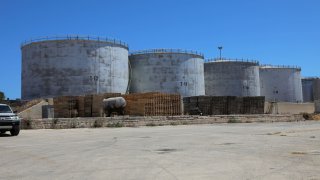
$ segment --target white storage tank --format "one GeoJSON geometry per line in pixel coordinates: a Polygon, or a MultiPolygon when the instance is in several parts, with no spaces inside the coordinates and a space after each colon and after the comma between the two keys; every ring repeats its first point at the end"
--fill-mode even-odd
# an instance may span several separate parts
{"type": "Polygon", "coordinates": [[[234,59],[212,59],[214,60],[209,60],[204,64],[205,82],[205,87],[206,95],[215,96],[260,96],[259,68],[259,62],[257,61],[242,60],[234,59]]]}
{"type": "Polygon", "coordinates": [[[204,73],[203,68],[204,58],[202,54],[192,51],[188,51],[176,49],[151,49],[153,50],[138,51],[130,54],[129,59],[131,68],[130,87],[129,89],[131,93],[154,92],[177,93],[181,94],[183,96],[196,96],[205,94],[204,83],[204,73]]]}
{"type": "Polygon", "coordinates": [[[50,97],[76,95],[103,93],[125,93],[127,89],[129,72],[128,67],[128,47],[124,42],[104,38],[90,37],[68,36],[66,37],[56,37],[33,40],[23,43],[21,48],[22,52],[22,99],[46,98],[50,97]]]}
{"type": "Polygon", "coordinates": [[[301,68],[297,67],[283,66],[276,66],[264,65],[260,67],[260,78],[261,92],[261,96],[266,96],[266,101],[289,102],[296,102],[298,103],[303,102],[302,88],[301,77],[301,68]]]}

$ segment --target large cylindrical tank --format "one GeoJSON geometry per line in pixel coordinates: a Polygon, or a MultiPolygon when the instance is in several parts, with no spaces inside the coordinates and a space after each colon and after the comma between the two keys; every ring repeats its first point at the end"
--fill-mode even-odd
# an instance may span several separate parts
{"type": "Polygon", "coordinates": [[[315,78],[313,82],[313,99],[316,100],[320,100],[320,78],[315,78]]]}
{"type": "Polygon", "coordinates": [[[171,49],[155,49],[151,50],[142,51],[131,53],[129,59],[131,68],[130,87],[129,89],[131,93],[150,92],[178,93],[184,96],[196,96],[205,94],[204,83],[204,77],[203,66],[204,58],[202,54],[196,52],[171,49]]]}
{"type": "Polygon", "coordinates": [[[266,101],[289,102],[302,102],[303,100],[302,90],[301,75],[301,68],[296,67],[282,66],[260,66],[260,78],[261,92],[261,96],[266,96],[266,101]]]}
{"type": "Polygon", "coordinates": [[[303,98],[303,102],[313,102],[314,100],[313,90],[313,86],[315,78],[311,78],[311,77],[309,78],[302,78],[302,86],[303,98]]]}
{"type": "Polygon", "coordinates": [[[128,67],[128,47],[124,42],[113,40],[100,38],[82,37],[59,37],[42,39],[24,43],[21,48],[22,52],[22,99],[46,98],[50,97],[74,95],[78,95],[102,93],[125,93],[127,89],[129,72],[128,67]]]}
{"type": "Polygon", "coordinates": [[[232,60],[222,60],[218,60],[210,61],[204,63],[205,83],[205,87],[206,95],[215,96],[260,96],[259,68],[259,63],[256,61],[232,60]]]}

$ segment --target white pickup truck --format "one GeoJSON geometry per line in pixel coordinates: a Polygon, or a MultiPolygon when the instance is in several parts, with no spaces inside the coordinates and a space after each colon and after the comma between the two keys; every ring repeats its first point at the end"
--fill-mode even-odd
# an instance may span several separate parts
{"type": "Polygon", "coordinates": [[[2,134],[7,132],[5,131],[10,131],[10,132],[12,136],[16,136],[19,134],[20,130],[20,118],[12,111],[11,107],[5,104],[0,104],[0,133],[2,134]]]}

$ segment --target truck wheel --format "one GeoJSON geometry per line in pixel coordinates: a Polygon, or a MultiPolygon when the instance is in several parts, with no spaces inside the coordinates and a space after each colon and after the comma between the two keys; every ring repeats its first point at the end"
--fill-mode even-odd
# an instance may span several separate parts
{"type": "Polygon", "coordinates": [[[13,130],[10,130],[11,135],[13,136],[17,136],[19,134],[20,130],[20,126],[18,125],[15,126],[11,129],[13,130]]]}

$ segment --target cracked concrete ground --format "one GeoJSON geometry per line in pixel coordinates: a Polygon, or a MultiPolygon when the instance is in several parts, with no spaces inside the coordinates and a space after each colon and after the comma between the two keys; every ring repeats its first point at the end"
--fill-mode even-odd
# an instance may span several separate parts
{"type": "Polygon", "coordinates": [[[320,179],[320,121],[303,121],[292,123],[263,123],[198,125],[126,128],[71,129],[57,130],[22,130],[20,136],[14,137],[7,135],[0,135],[0,179],[117,179],[231,179],[320,179]]]}

